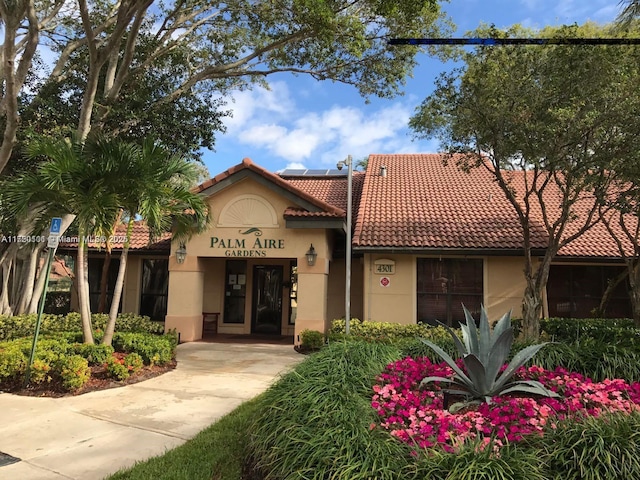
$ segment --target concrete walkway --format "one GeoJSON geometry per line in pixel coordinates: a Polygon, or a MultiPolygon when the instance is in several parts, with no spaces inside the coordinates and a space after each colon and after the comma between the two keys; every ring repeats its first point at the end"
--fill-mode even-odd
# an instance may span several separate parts
{"type": "Polygon", "coordinates": [[[49,480],[68,479],[87,480],[100,479],[138,461],[159,455],[183,443],[245,401],[264,391],[279,375],[304,359],[290,346],[262,344],[188,343],[179,346],[177,352],[178,366],[174,371],[134,385],[71,397],[53,399],[0,394],[0,452],[19,458],[20,462],[0,467],[0,479],[33,480],[49,480]]]}

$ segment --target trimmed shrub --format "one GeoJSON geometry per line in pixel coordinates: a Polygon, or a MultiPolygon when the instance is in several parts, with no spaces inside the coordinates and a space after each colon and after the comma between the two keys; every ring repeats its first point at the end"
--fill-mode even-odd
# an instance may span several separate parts
{"type": "MultiPolygon", "coordinates": [[[[0,315],[0,341],[34,336],[37,314],[12,316],[0,315]]],[[[80,313],[72,312],[65,316],[59,315],[42,315],[40,333],[44,335],[49,334],[56,334],[60,332],[81,332],[82,328],[80,313]]],[[[119,332],[129,332],[161,334],[165,330],[162,322],[153,322],[147,317],[128,313],[118,315],[115,330],[119,332]]],[[[107,314],[92,314],[92,328],[103,332],[109,319],[107,314]]]]}
{"type": "Polygon", "coordinates": [[[549,318],[541,320],[541,331],[548,334],[552,340],[572,343],[576,341],[581,341],[586,338],[596,339],[602,342],[624,346],[632,347],[640,344],[640,330],[634,326],[633,320],[629,319],[580,319],[549,318]]]}
{"type": "Polygon", "coordinates": [[[252,428],[250,447],[256,467],[265,474],[265,479],[311,479],[359,480],[372,478],[394,480],[406,477],[398,473],[412,462],[409,448],[379,429],[370,430],[371,424],[376,421],[377,415],[370,405],[371,389],[375,378],[388,362],[398,358],[399,351],[393,346],[362,342],[334,342],[309,358],[280,380],[260,398],[259,416],[252,428]]]}
{"type": "Polygon", "coordinates": [[[34,359],[31,369],[29,378],[31,383],[37,384],[46,382],[50,382],[52,378],[49,374],[51,372],[52,368],[51,364],[43,360],[39,359],[34,359]]]}
{"type": "MultiPolygon", "coordinates": [[[[124,313],[117,316],[115,330],[116,332],[147,333],[162,334],[164,331],[164,327],[163,322],[156,322],[152,321],[146,316],[142,316],[131,313],[124,313]]],[[[92,325],[94,329],[105,330],[108,320],[108,314],[92,314],[92,325]]]]}
{"type": "Polygon", "coordinates": [[[143,359],[139,354],[135,353],[129,353],[124,359],[124,366],[132,373],[138,372],[143,366],[143,359]]]}
{"type": "Polygon", "coordinates": [[[129,370],[125,364],[124,358],[120,358],[112,354],[107,360],[106,365],[108,375],[111,377],[121,381],[126,380],[130,375],[129,370]]]}
{"type": "Polygon", "coordinates": [[[321,349],[324,345],[324,336],[322,332],[306,329],[300,333],[301,345],[303,349],[310,350],[317,350],[321,349]]]}
{"type": "Polygon", "coordinates": [[[164,365],[168,363],[173,359],[175,351],[175,343],[172,335],[165,335],[161,336],[139,333],[129,333],[115,332],[113,339],[113,343],[115,350],[127,353],[136,353],[141,356],[145,365],[164,365]]]}
{"type": "MultiPolygon", "coordinates": [[[[451,341],[446,329],[440,326],[433,326],[420,323],[416,324],[400,324],[388,322],[373,322],[363,321],[356,318],[350,320],[350,338],[372,342],[385,343],[395,343],[399,340],[406,339],[425,338],[435,342],[446,341],[451,341]]],[[[333,321],[329,333],[329,340],[334,341],[343,339],[345,335],[345,319],[338,319],[333,321]]]]}
{"type": "Polygon", "coordinates": [[[0,346],[0,380],[8,379],[20,375],[24,374],[28,361],[28,355],[25,354],[20,344],[14,343],[5,343],[0,346]]]}
{"type": "Polygon", "coordinates": [[[114,348],[109,345],[76,343],[71,346],[73,353],[77,354],[88,360],[89,365],[97,365],[104,364],[107,360],[114,352],[114,348]]]}
{"type": "Polygon", "coordinates": [[[86,359],[78,355],[71,355],[60,359],[60,375],[62,382],[64,388],[71,391],[79,389],[81,387],[89,380],[91,371],[89,367],[86,359]]]}

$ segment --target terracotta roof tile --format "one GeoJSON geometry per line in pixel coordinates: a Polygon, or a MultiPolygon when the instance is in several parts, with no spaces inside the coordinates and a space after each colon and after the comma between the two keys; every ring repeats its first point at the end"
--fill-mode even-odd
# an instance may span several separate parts
{"type": "MultiPolygon", "coordinates": [[[[130,242],[130,251],[141,250],[170,251],[171,233],[165,233],[158,239],[150,244],[149,241],[149,231],[147,225],[143,222],[139,221],[134,224],[132,231],[130,242]]],[[[124,245],[124,238],[126,235],[127,225],[121,224],[117,226],[116,231],[113,237],[112,249],[117,250],[123,249],[124,245]]],[[[77,248],[77,237],[71,237],[71,241],[60,243],[60,248],[77,248]]],[[[104,249],[107,244],[103,241],[90,241],[87,246],[92,249],[104,249]]],[[[91,240],[98,240],[95,236],[91,236],[91,240]]]]}
{"type": "MultiPolygon", "coordinates": [[[[305,192],[310,195],[336,207],[343,212],[340,216],[344,216],[344,212],[347,208],[347,198],[348,180],[346,175],[338,177],[322,176],[315,177],[311,176],[286,176],[280,175],[283,179],[300,190],[305,192]]],[[[352,210],[354,220],[358,210],[365,176],[364,172],[354,172],[353,177],[353,201],[352,210]]],[[[284,214],[291,216],[327,216],[321,213],[316,214],[298,209],[288,209],[284,214]]]]}
{"type": "MultiPolygon", "coordinates": [[[[362,206],[358,213],[354,235],[354,246],[367,249],[384,248],[412,249],[519,250],[523,247],[521,228],[514,209],[489,172],[481,168],[475,169],[468,173],[461,171],[451,159],[445,167],[441,154],[369,155],[369,162],[362,192],[362,206]],[[383,165],[387,167],[387,177],[379,176],[380,169],[383,165]]],[[[558,257],[619,257],[618,248],[601,222],[561,249],[558,257]]],[[[532,248],[545,248],[548,243],[540,208],[534,205],[532,215],[532,248]]],[[[559,211],[559,192],[551,189],[545,197],[545,204],[549,212],[559,211]]],[[[576,205],[576,211],[582,220],[586,217],[593,199],[585,198],[576,205]]],[[[514,186],[523,185],[524,172],[513,172],[514,186]]],[[[566,234],[574,232],[580,221],[569,223],[566,234]]]]}
{"type": "Polygon", "coordinates": [[[345,215],[344,209],[339,208],[298,188],[278,175],[270,172],[263,168],[258,166],[250,158],[244,158],[242,162],[232,167],[199,185],[194,191],[201,192],[241,171],[247,169],[254,172],[307,201],[326,212],[332,213],[338,215],[345,215]]]}
{"type": "Polygon", "coordinates": [[[469,174],[460,171],[452,161],[445,167],[440,154],[400,154],[396,155],[370,155],[354,237],[354,247],[388,247],[426,249],[517,249],[522,247],[520,228],[511,206],[500,189],[492,180],[488,172],[478,169],[469,174]],[[379,174],[381,166],[386,166],[387,176],[383,177],[379,174]]]}

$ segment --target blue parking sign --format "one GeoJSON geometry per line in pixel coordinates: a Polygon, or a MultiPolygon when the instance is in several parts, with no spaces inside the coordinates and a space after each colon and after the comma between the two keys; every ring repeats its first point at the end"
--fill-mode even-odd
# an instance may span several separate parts
{"type": "Polygon", "coordinates": [[[59,235],[61,231],[61,228],[62,218],[58,217],[54,217],[51,219],[50,234],[55,235],[59,235]]]}

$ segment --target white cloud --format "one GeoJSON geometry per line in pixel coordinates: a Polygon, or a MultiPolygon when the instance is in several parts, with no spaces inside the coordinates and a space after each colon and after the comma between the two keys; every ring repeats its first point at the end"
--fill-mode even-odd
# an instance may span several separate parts
{"type": "MultiPolygon", "coordinates": [[[[234,112],[234,117],[226,122],[228,127],[227,137],[242,146],[259,148],[270,156],[276,157],[288,168],[304,168],[305,164],[312,163],[314,168],[331,168],[350,153],[356,159],[363,158],[372,153],[410,152],[420,150],[426,143],[413,143],[407,133],[407,123],[414,109],[412,99],[407,99],[376,108],[370,105],[359,107],[351,105],[325,105],[320,102],[311,102],[299,95],[295,101],[286,83],[273,82],[271,91],[260,88],[235,94],[235,104],[228,105],[234,112]]],[[[259,154],[254,152],[255,160],[260,162],[259,154]]]]}
{"type": "Polygon", "coordinates": [[[290,112],[293,107],[293,102],[287,84],[283,82],[274,81],[270,85],[270,89],[259,87],[252,90],[247,90],[234,93],[230,102],[228,102],[228,107],[233,111],[232,116],[225,118],[224,122],[227,127],[227,131],[231,134],[237,133],[253,120],[256,115],[266,118],[273,114],[284,115],[290,112]]]}
{"type": "Polygon", "coordinates": [[[302,163],[298,162],[291,162],[286,165],[285,169],[299,169],[299,170],[308,168],[302,163]]]}
{"type": "Polygon", "coordinates": [[[279,141],[287,132],[286,128],[278,125],[270,124],[260,124],[241,131],[238,135],[238,137],[241,142],[256,146],[266,146],[271,144],[274,142],[279,141]]]}

